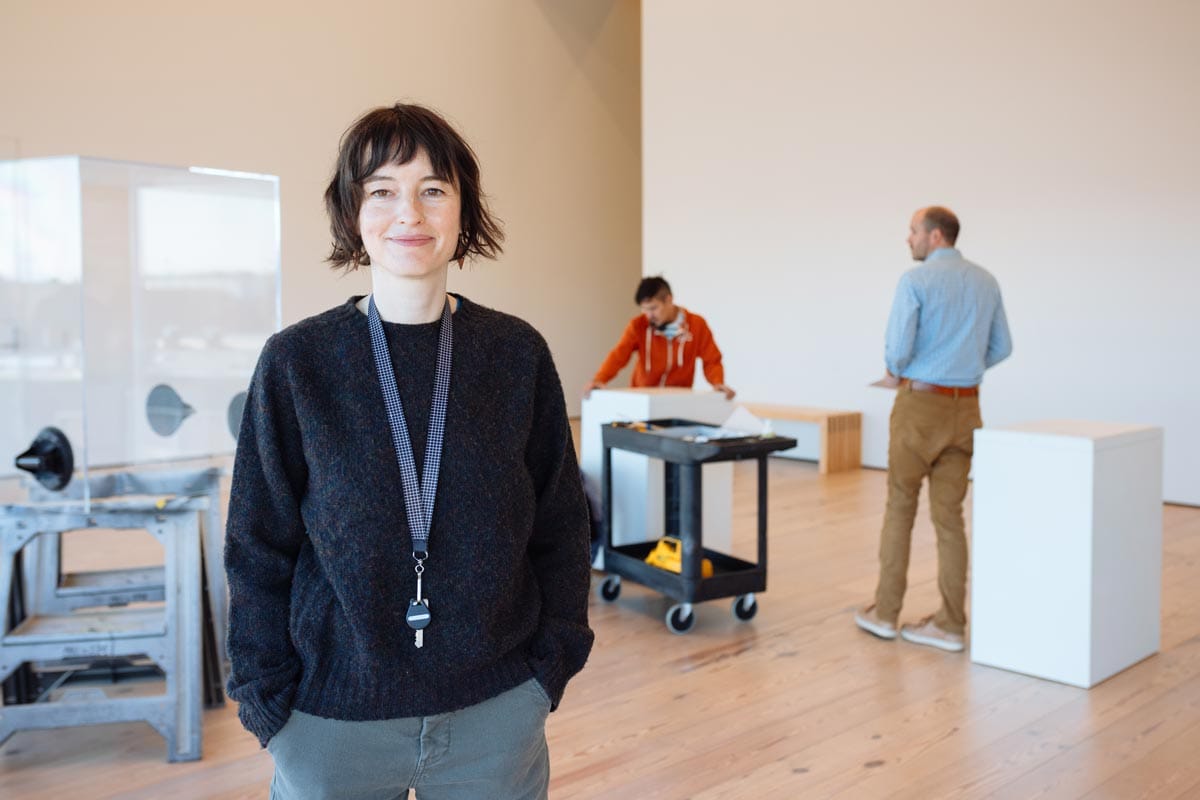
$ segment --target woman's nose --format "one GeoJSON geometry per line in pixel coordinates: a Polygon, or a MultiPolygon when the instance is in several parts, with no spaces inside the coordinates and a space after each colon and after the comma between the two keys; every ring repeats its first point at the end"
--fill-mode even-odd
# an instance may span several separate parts
{"type": "Polygon", "coordinates": [[[417,196],[403,193],[397,196],[397,204],[395,208],[395,213],[397,221],[403,222],[411,224],[421,221],[422,214],[417,196]]]}

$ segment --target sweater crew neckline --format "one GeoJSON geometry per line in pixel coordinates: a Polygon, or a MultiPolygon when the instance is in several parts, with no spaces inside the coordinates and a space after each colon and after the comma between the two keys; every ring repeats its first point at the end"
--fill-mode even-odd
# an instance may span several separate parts
{"type": "MultiPolygon", "coordinates": [[[[386,329],[412,331],[416,332],[423,330],[437,328],[441,322],[440,318],[429,322],[419,323],[404,323],[381,320],[386,329]]],[[[360,318],[365,325],[368,317],[356,305],[368,295],[352,295],[342,307],[343,311],[351,317],[360,318]]],[[[458,301],[452,312],[453,319],[457,321],[464,318],[464,313],[471,302],[458,293],[447,292],[458,301]]]]}

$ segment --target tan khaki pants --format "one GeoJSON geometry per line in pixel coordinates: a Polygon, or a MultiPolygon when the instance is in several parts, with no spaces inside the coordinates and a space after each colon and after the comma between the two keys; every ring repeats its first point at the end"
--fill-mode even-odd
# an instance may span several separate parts
{"type": "Polygon", "coordinates": [[[965,601],[968,555],[962,506],[967,487],[973,447],[973,431],[982,426],[978,397],[957,398],[903,388],[898,391],[890,421],[887,505],[880,544],[880,574],[876,595],[877,617],[893,624],[897,623],[907,585],[912,530],[923,480],[929,477],[931,514],[937,536],[938,580],[942,604],[934,618],[935,625],[948,632],[962,634],[966,626],[965,601]]]}

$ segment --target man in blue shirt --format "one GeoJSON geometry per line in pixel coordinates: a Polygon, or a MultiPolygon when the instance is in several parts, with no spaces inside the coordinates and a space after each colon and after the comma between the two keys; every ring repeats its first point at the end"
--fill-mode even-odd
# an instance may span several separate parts
{"type": "Polygon", "coordinates": [[[929,476],[931,514],[937,537],[941,608],[933,615],[899,628],[901,638],[953,652],[962,651],[966,619],[964,610],[967,570],[967,548],[962,506],[967,487],[975,429],[981,427],[978,394],[984,371],[1008,357],[1012,346],[999,286],[992,274],[965,259],[954,246],[961,226],[953,212],[939,206],[919,209],[912,217],[908,242],[914,260],[924,263],[906,272],[899,281],[887,328],[885,362],[897,394],[891,417],[888,463],[888,498],[880,545],[880,574],[874,602],[855,613],[857,626],[883,639],[894,639],[906,586],[912,531],[922,481],[929,476]]]}

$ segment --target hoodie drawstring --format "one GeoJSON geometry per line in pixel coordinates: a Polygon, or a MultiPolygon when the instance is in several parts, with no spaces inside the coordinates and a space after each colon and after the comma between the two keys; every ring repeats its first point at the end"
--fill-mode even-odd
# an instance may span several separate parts
{"type": "Polygon", "coordinates": [[[648,376],[650,373],[650,351],[652,343],[653,332],[653,328],[652,324],[648,324],[646,328],[646,341],[643,353],[643,370],[648,376]]]}
{"type": "MultiPolygon", "coordinates": [[[[691,338],[686,325],[686,313],[681,307],[678,314],[682,323],[680,333],[673,338],[664,337],[666,341],[666,354],[665,367],[659,385],[664,386],[668,375],[672,368],[672,343],[675,343],[675,355],[674,360],[678,369],[684,366],[684,343],[691,338]]],[[[651,349],[655,330],[653,324],[648,324],[646,330],[646,340],[643,352],[643,369],[646,375],[651,374],[651,349]]]]}

